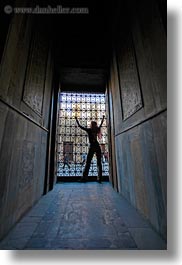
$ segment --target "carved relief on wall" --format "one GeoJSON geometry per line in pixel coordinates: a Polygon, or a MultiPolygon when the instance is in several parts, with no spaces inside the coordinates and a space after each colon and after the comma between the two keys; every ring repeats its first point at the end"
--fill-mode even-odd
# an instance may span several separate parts
{"type": "Polygon", "coordinates": [[[32,143],[27,141],[24,141],[23,144],[22,154],[21,163],[20,184],[19,182],[19,185],[21,189],[22,189],[29,185],[29,184],[33,179],[34,166],[35,150],[35,144],[32,143]]]}
{"type": "Polygon", "coordinates": [[[33,38],[31,45],[29,60],[28,62],[26,78],[25,83],[23,97],[23,101],[33,110],[40,115],[42,115],[42,109],[44,93],[45,80],[46,68],[47,57],[48,49],[48,45],[44,36],[44,35],[39,32],[35,32],[33,38]]]}
{"type": "Polygon", "coordinates": [[[140,86],[138,73],[137,69],[136,60],[131,36],[128,32],[125,39],[124,37],[123,40],[119,41],[119,45],[117,45],[118,65],[119,75],[121,90],[122,107],[123,115],[123,120],[125,120],[131,116],[133,114],[143,107],[143,105],[140,86]]]}

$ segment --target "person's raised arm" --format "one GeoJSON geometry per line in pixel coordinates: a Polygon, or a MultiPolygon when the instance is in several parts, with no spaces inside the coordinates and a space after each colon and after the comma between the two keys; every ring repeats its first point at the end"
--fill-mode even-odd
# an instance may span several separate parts
{"type": "Polygon", "coordinates": [[[80,124],[77,117],[75,117],[77,124],[80,128],[86,131],[87,131],[87,128],[80,125],[80,124]]]}
{"type": "Polygon", "coordinates": [[[101,123],[99,127],[100,128],[101,128],[104,121],[105,116],[103,115],[101,123]]]}

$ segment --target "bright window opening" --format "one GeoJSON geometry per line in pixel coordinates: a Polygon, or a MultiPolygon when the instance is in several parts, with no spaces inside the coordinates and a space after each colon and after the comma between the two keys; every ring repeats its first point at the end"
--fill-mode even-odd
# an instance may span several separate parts
{"type": "MultiPolygon", "coordinates": [[[[67,177],[82,176],[84,167],[85,167],[86,159],[89,147],[89,142],[88,137],[86,132],[80,129],[77,125],[75,119],[75,115],[79,120],[80,124],[85,127],[89,127],[92,120],[96,121],[99,126],[104,114],[106,117],[105,110],[105,95],[103,94],[70,93],[60,93],[59,98],[59,114],[57,148],[57,177],[67,177]]],[[[107,129],[106,123],[106,119],[105,119],[101,130],[102,134],[102,139],[98,140],[101,147],[102,155],[102,164],[103,176],[108,176],[109,174],[108,144],[107,129]]],[[[97,176],[97,164],[96,157],[94,154],[89,172],[89,176],[97,176]]]]}

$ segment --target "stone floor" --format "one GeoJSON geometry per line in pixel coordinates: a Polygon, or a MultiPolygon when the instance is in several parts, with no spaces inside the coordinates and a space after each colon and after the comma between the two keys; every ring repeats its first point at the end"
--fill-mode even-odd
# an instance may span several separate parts
{"type": "Polygon", "coordinates": [[[60,249],[84,249],[82,250],[107,249],[120,250],[127,249],[131,250],[142,249],[166,249],[166,244],[159,236],[134,208],[122,197],[112,189],[111,185],[107,181],[102,184],[94,182],[88,183],[61,183],[56,185],[53,191],[42,197],[39,201],[20,221],[0,243],[0,249],[8,249],[12,250],[19,249],[51,249],[55,250],[60,249]]]}

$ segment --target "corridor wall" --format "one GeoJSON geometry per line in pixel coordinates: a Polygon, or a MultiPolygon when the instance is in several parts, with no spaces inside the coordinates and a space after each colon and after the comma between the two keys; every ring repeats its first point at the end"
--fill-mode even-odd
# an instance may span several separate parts
{"type": "Polygon", "coordinates": [[[0,68],[0,165],[0,238],[2,238],[17,221],[40,197],[43,193],[45,183],[47,143],[49,131],[49,125],[53,71],[53,62],[51,52],[50,44],[44,31],[33,19],[33,16],[17,14],[11,20],[1,61],[0,68]]]}
{"type": "Polygon", "coordinates": [[[166,239],[167,235],[167,222],[166,218],[167,214],[167,143],[167,130],[166,126],[167,112],[167,99],[166,68],[167,64],[166,59],[166,34],[164,21],[160,9],[160,1],[153,0],[149,1],[126,1],[126,5],[123,10],[123,5],[119,7],[118,16],[115,17],[113,23],[113,48],[112,61],[110,71],[110,77],[108,81],[108,91],[112,96],[112,111],[114,122],[112,130],[114,132],[115,144],[115,151],[117,170],[117,183],[119,192],[136,208],[146,217],[157,231],[166,239]]]}

